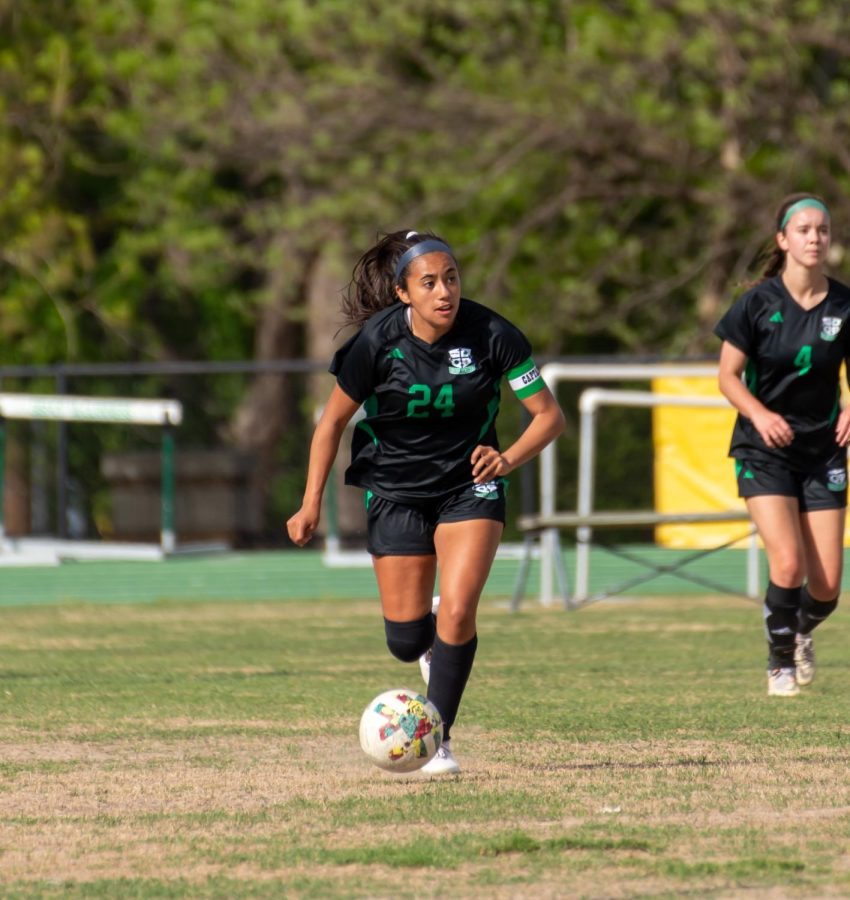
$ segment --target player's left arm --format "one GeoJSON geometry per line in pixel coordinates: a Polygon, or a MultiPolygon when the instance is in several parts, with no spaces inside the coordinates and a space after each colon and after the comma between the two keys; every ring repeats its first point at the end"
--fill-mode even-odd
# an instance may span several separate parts
{"type": "Polygon", "coordinates": [[[549,388],[544,386],[541,390],[519,400],[531,416],[531,421],[516,441],[505,450],[501,452],[490,446],[479,445],[473,450],[472,457],[474,483],[483,483],[508,474],[515,469],[541,452],[546,446],[563,432],[565,425],[563,412],[549,388]]]}

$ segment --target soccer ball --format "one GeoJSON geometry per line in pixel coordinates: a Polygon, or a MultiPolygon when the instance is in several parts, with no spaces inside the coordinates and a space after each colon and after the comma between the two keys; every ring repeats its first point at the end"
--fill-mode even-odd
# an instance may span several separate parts
{"type": "Polygon", "coordinates": [[[381,768],[396,773],[405,773],[417,770],[433,758],[442,743],[443,733],[442,719],[436,707],[424,696],[418,692],[403,688],[385,692],[377,696],[366,708],[361,717],[359,735],[361,747],[371,761],[381,768]]]}

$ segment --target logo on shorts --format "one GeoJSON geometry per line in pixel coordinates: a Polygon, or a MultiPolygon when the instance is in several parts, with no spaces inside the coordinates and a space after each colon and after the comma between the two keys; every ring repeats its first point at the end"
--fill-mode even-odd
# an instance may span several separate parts
{"type": "Polygon", "coordinates": [[[842,491],[847,487],[847,476],[846,467],[827,469],[827,486],[829,490],[837,492],[842,491]]]}
{"type": "Polygon", "coordinates": [[[478,484],[474,484],[472,487],[473,492],[478,499],[494,500],[498,499],[498,482],[496,481],[489,482],[478,484]]]}
{"type": "Polygon", "coordinates": [[[841,329],[843,322],[841,318],[824,316],[821,323],[821,329],[820,338],[827,341],[834,341],[841,329]]]}
{"type": "Polygon", "coordinates": [[[456,348],[448,350],[449,358],[449,363],[448,370],[450,374],[470,374],[477,370],[472,358],[472,352],[470,348],[456,348]]]}

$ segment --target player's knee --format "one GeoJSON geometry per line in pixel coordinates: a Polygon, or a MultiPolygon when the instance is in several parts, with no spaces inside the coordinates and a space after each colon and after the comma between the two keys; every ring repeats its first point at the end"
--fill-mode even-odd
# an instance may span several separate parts
{"type": "Polygon", "coordinates": [[[404,662],[414,662],[433,645],[435,634],[434,616],[430,612],[420,619],[407,622],[397,622],[385,619],[385,630],[387,646],[393,656],[404,662]]]}
{"type": "Polygon", "coordinates": [[[841,580],[840,576],[835,578],[823,577],[814,577],[810,576],[807,585],[809,596],[816,602],[826,603],[835,600],[837,605],[837,599],[841,589],[841,580]],[[829,598],[829,600],[824,600],[821,598],[829,598]]]}
{"type": "Polygon", "coordinates": [[[440,633],[443,638],[451,643],[456,644],[465,643],[476,633],[476,602],[465,603],[441,604],[440,615],[440,633]]]}
{"type": "Polygon", "coordinates": [[[787,553],[770,560],[770,579],[774,584],[793,585],[798,585],[802,583],[805,571],[803,561],[797,553],[787,553]]]}

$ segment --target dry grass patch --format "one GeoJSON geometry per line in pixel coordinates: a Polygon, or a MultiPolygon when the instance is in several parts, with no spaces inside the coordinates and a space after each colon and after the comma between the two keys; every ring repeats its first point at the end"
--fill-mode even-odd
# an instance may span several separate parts
{"type": "MultiPolygon", "coordinates": [[[[462,859],[451,865],[451,877],[469,897],[558,897],[568,876],[573,896],[592,896],[600,871],[614,868],[618,874],[604,896],[627,897],[678,883],[653,873],[656,855],[669,855],[670,834],[688,838],[672,851],[678,865],[686,868],[710,858],[719,871],[708,879],[723,884],[722,867],[734,863],[738,838],[776,824],[777,814],[788,805],[787,779],[806,778],[807,840],[829,840],[837,822],[850,824],[850,787],[835,782],[843,763],[815,753],[803,762],[790,757],[759,761],[738,745],[705,742],[615,743],[560,747],[561,765],[501,760],[487,734],[468,731],[463,743],[464,776],[439,784],[415,775],[397,779],[373,769],[353,748],[330,763],[325,742],[314,738],[289,743],[284,754],[274,741],[251,735],[88,744],[77,735],[45,745],[4,744],[4,759],[32,763],[36,768],[18,773],[0,796],[0,869],[7,880],[185,879],[194,883],[222,875],[244,881],[298,878],[311,858],[339,888],[359,873],[388,888],[394,873],[392,862],[382,868],[379,853],[395,839],[439,845],[448,834],[471,842],[477,861],[462,859]],[[450,802],[464,809],[457,826],[427,819],[429,803],[438,811],[450,802]],[[525,843],[487,850],[494,836],[505,831],[527,836],[525,843]],[[73,764],[61,773],[37,769],[39,761],[73,764]],[[372,849],[376,858],[362,866],[353,860],[372,849]],[[352,860],[333,863],[333,855],[349,848],[352,860]],[[527,864],[547,859],[539,876],[527,864]],[[368,809],[384,812],[370,827],[368,809]],[[489,815],[490,803],[502,811],[498,820],[489,815]]],[[[793,858],[799,840],[790,828],[770,838],[774,851],[783,846],[793,858]]]]}
{"type": "Polygon", "coordinates": [[[0,878],[21,896],[164,897],[411,898],[445,884],[457,898],[637,897],[690,895],[704,897],[850,895],[850,872],[843,846],[850,842],[850,788],[847,783],[844,635],[818,645],[823,667],[812,689],[796,703],[770,704],[764,696],[756,612],[727,600],[686,604],[659,601],[595,607],[576,614],[525,608],[519,616],[491,607],[483,611],[481,647],[454,740],[464,773],[457,779],[394,778],[370,766],[357,745],[357,721],[365,702],[385,687],[417,682],[415,665],[403,671],[385,652],[375,603],[187,604],[4,611],[5,674],[0,719],[0,878]]]}

